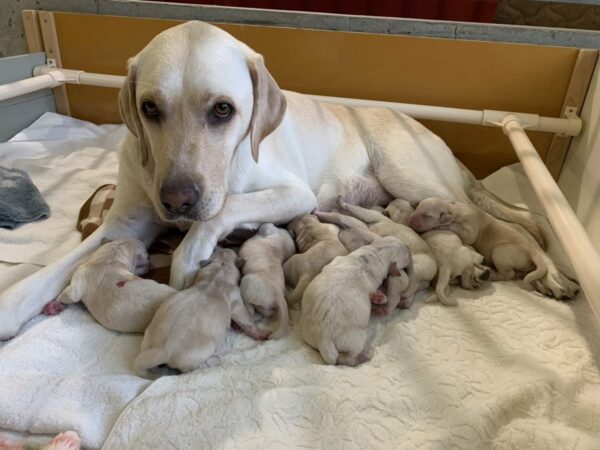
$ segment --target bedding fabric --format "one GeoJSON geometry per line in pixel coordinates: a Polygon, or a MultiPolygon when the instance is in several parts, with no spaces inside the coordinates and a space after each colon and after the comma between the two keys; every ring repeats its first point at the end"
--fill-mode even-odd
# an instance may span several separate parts
{"type": "MultiPolygon", "coordinates": [[[[71,429],[81,434],[85,448],[125,449],[292,448],[516,448],[555,448],[600,449],[600,412],[599,335],[590,309],[582,296],[565,304],[522,289],[516,282],[494,283],[478,291],[452,291],[452,296],[458,295],[458,307],[416,302],[409,310],[398,310],[389,318],[374,318],[371,325],[372,361],[356,368],[324,366],[317,352],[302,343],[297,325],[286,339],[258,343],[241,334],[230,332],[223,348],[200,369],[190,374],[163,378],[151,383],[135,376],[130,367],[139,348],[141,336],[113,333],[99,326],[80,306],[70,307],[57,317],[37,317],[13,340],[0,344],[0,428],[24,432],[54,434],[71,429]]],[[[104,129],[55,115],[40,119],[36,126],[43,129],[50,122],[72,123],[74,137],[43,151],[44,166],[59,167],[59,161],[87,161],[84,170],[98,181],[84,195],[71,218],[74,227],[78,207],[99,186],[114,179],[116,167],[104,168],[108,149],[74,144],[83,134],[97,146],[101,136],[109,143],[123,132],[119,129],[104,129]]],[[[485,180],[488,187],[507,200],[533,204],[531,193],[519,165],[503,169],[485,180]]],[[[0,289],[38,269],[35,265],[0,265],[0,289]]],[[[25,242],[22,247],[40,251],[38,241],[25,242]]],[[[60,256],[65,248],[48,251],[49,258],[60,256]]],[[[68,238],[78,242],[79,234],[71,230],[68,238]]],[[[21,164],[35,166],[36,162],[22,159],[21,164]]],[[[31,147],[43,147],[32,140],[31,147]]]]}

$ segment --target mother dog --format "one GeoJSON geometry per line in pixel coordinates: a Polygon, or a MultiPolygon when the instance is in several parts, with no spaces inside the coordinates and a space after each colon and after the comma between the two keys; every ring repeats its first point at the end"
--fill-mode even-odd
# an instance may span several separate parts
{"type": "Polygon", "coordinates": [[[416,202],[432,196],[465,201],[471,199],[497,217],[520,223],[542,241],[530,212],[502,204],[481,188],[468,171],[459,165],[443,141],[416,121],[393,110],[374,108],[351,108],[318,102],[305,95],[282,91],[266,69],[261,56],[219,28],[200,22],[189,22],[163,32],[129,62],[129,73],[119,96],[120,112],[129,132],[122,145],[116,199],[103,225],[72,252],[8,289],[0,297],[0,339],[6,339],[16,334],[23,323],[35,315],[64,288],[75,267],[106,238],[135,237],[149,244],[165,227],[174,226],[190,230],[174,255],[170,285],[179,288],[191,285],[200,261],[209,258],[218,240],[237,227],[255,227],[265,222],[284,223],[301,214],[333,206],[339,193],[355,180],[365,176],[394,196],[416,202]]]}

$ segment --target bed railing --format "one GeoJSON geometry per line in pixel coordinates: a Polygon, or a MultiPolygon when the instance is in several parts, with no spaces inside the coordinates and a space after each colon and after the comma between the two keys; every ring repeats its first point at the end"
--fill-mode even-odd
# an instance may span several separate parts
{"type": "MultiPolygon", "coordinates": [[[[590,240],[587,234],[526,134],[525,129],[555,133],[567,136],[577,136],[582,130],[582,121],[576,114],[563,118],[544,117],[534,114],[489,110],[474,110],[345,98],[318,96],[313,96],[317,100],[353,106],[379,106],[394,109],[415,118],[500,127],[508,137],[543,208],[557,237],[571,262],[587,299],[599,324],[600,322],[600,277],[597,273],[600,266],[600,255],[590,240]]],[[[76,84],[120,88],[126,77],[91,73],[77,70],[61,69],[41,65],[35,69],[33,77],[0,86],[0,101],[43,89],[56,87],[66,84],[76,84]]]]}

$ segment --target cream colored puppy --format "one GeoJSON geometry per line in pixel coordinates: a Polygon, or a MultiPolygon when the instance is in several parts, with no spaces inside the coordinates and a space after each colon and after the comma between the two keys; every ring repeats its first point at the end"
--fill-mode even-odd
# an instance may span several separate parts
{"type": "Polygon", "coordinates": [[[95,319],[106,328],[121,332],[144,332],[158,308],[165,299],[177,292],[177,290],[152,280],[142,279],[138,275],[146,272],[151,265],[145,246],[140,240],[126,238],[105,243],[82,264],[77,269],[73,275],[70,285],[66,287],[56,300],[45,307],[45,313],[52,313],[52,305],[76,303],[82,301],[95,319]]]}
{"type": "Polygon", "coordinates": [[[394,237],[377,238],[370,244],[362,247],[346,256],[337,257],[316,276],[305,291],[302,303],[300,321],[302,336],[307,343],[318,350],[327,364],[343,364],[353,366],[368,360],[363,352],[367,338],[368,323],[371,311],[370,296],[382,283],[389,274],[399,276],[400,270],[410,265],[411,259],[409,248],[394,237]]]}
{"type": "Polygon", "coordinates": [[[391,312],[401,303],[404,308],[410,306],[416,292],[429,287],[431,280],[437,275],[437,262],[429,245],[413,230],[409,227],[395,222],[378,211],[351,205],[339,198],[338,203],[340,208],[352,216],[365,222],[370,230],[380,236],[393,236],[399,239],[408,246],[412,254],[413,268],[408,270],[409,278],[409,284],[401,298],[392,297],[388,295],[388,301],[387,308],[381,311],[382,315],[391,312]]]}
{"type": "Polygon", "coordinates": [[[384,215],[388,217],[395,222],[408,226],[408,220],[410,215],[414,210],[410,203],[406,200],[398,198],[389,203],[383,212],[384,215]]]}
{"type": "Polygon", "coordinates": [[[272,338],[278,338],[286,334],[289,330],[289,322],[288,309],[285,297],[285,281],[282,267],[282,263],[295,253],[295,243],[288,232],[271,224],[263,224],[259,229],[256,235],[244,243],[239,251],[239,255],[243,262],[242,272],[243,276],[240,284],[241,294],[245,304],[252,315],[255,310],[264,317],[270,317],[277,310],[279,318],[279,325],[276,331],[272,334],[272,338]]]}
{"type": "Polygon", "coordinates": [[[305,215],[295,219],[288,224],[288,229],[295,239],[299,253],[288,259],[283,266],[287,287],[285,296],[289,305],[297,304],[301,299],[306,288],[315,276],[319,274],[322,268],[331,262],[335,257],[348,254],[347,250],[338,238],[339,228],[334,225],[320,223],[315,215],[305,215]]]}
{"type": "Polygon", "coordinates": [[[236,265],[237,256],[232,249],[217,249],[209,261],[198,272],[195,284],[190,288],[176,293],[161,305],[145,332],[141,347],[141,352],[136,359],[134,365],[135,371],[142,376],[152,378],[157,375],[151,369],[164,365],[185,373],[198,368],[202,362],[209,358],[224,341],[232,321],[236,324],[247,334],[257,340],[267,339],[270,333],[258,329],[250,317],[243,303],[238,285],[240,278],[240,273],[236,265]]]}
{"type": "Polygon", "coordinates": [[[476,206],[460,202],[454,202],[435,197],[421,201],[409,220],[410,226],[417,231],[421,232],[433,229],[445,229],[456,233],[463,243],[471,245],[484,256],[486,262],[495,266],[496,270],[491,276],[491,280],[511,280],[516,278],[519,273],[525,273],[524,282],[531,285],[540,292],[558,299],[570,299],[579,292],[578,286],[562,275],[533,238],[529,239],[506,223],[497,220],[476,206]]]}
{"type": "Polygon", "coordinates": [[[467,289],[472,289],[478,287],[482,281],[489,279],[491,270],[483,265],[484,257],[469,247],[464,245],[460,238],[454,232],[443,230],[432,230],[425,233],[421,236],[429,245],[437,261],[438,267],[438,271],[436,287],[436,294],[440,302],[445,305],[452,306],[456,305],[456,301],[448,297],[449,284],[454,278],[459,277],[462,288],[467,289]]]}

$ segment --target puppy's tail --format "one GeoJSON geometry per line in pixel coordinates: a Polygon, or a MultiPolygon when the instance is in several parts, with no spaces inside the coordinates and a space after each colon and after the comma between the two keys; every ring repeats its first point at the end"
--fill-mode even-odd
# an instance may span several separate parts
{"type": "Polygon", "coordinates": [[[134,371],[139,375],[145,378],[154,379],[158,378],[160,375],[150,370],[151,369],[166,363],[168,358],[166,350],[161,348],[151,348],[139,354],[134,363],[134,371]]]}
{"type": "Polygon", "coordinates": [[[447,306],[456,306],[457,304],[455,300],[450,300],[446,293],[450,281],[451,271],[448,267],[441,267],[438,274],[438,278],[436,286],[436,294],[438,298],[441,303],[447,306]]]}
{"type": "Polygon", "coordinates": [[[332,365],[336,365],[338,360],[339,354],[334,344],[330,339],[326,338],[322,338],[319,344],[319,350],[323,358],[326,363],[332,365]]]}
{"type": "Polygon", "coordinates": [[[537,280],[543,277],[548,271],[547,263],[541,252],[535,251],[531,251],[531,258],[536,268],[531,272],[524,277],[524,283],[528,285],[528,286],[532,286],[533,281],[537,280]]]}
{"type": "Polygon", "coordinates": [[[482,209],[496,218],[507,222],[511,222],[520,225],[528,231],[543,249],[546,249],[548,238],[540,226],[538,221],[546,219],[544,217],[528,209],[515,206],[504,201],[486,189],[481,182],[477,182],[473,188],[468,193],[471,200],[482,209]]]}
{"type": "Polygon", "coordinates": [[[312,279],[307,275],[301,277],[296,285],[293,289],[286,288],[285,297],[287,301],[288,305],[292,306],[298,304],[302,299],[304,292],[310,283],[312,279]]]}
{"type": "Polygon", "coordinates": [[[290,326],[289,321],[289,316],[288,307],[286,301],[284,297],[280,295],[277,297],[278,319],[278,328],[271,334],[271,338],[278,339],[288,334],[290,326]]]}

